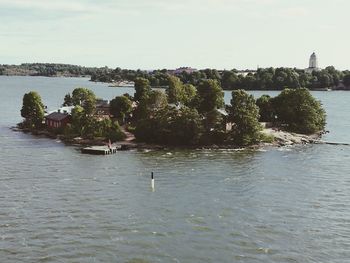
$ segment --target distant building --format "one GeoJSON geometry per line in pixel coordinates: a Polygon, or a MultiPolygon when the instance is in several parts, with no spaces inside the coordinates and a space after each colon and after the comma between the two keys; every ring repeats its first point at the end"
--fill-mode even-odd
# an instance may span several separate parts
{"type": "Polygon", "coordinates": [[[318,71],[321,69],[319,68],[318,67],[318,60],[316,55],[315,52],[313,52],[310,57],[309,62],[309,67],[304,70],[308,73],[312,73],[314,71],[318,71]]]}
{"type": "Polygon", "coordinates": [[[168,74],[174,75],[178,75],[184,72],[188,73],[189,74],[193,74],[191,73],[195,72],[199,70],[189,67],[181,67],[179,68],[178,68],[174,70],[168,70],[168,74]]]}
{"type": "Polygon", "coordinates": [[[111,114],[110,109],[110,102],[109,100],[97,99],[96,102],[96,114],[100,119],[109,118],[111,114]]]}
{"type": "Polygon", "coordinates": [[[51,129],[55,129],[59,128],[64,127],[70,122],[71,118],[69,114],[67,113],[57,112],[53,112],[51,113],[45,117],[45,123],[47,127],[51,129]]]}

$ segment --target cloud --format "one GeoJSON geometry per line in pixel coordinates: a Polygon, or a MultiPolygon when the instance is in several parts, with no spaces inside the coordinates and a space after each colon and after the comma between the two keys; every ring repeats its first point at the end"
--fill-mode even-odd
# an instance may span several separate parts
{"type": "Polygon", "coordinates": [[[57,11],[80,12],[84,12],[90,10],[91,10],[91,6],[81,3],[83,2],[75,1],[69,1],[63,0],[55,2],[54,1],[38,0],[0,0],[0,6],[5,8],[26,9],[43,10],[43,11],[47,10],[52,11],[57,11]]]}
{"type": "Polygon", "coordinates": [[[128,12],[146,9],[157,9],[174,11],[175,10],[183,10],[196,8],[200,9],[225,8],[240,5],[265,5],[275,3],[276,0],[179,0],[175,1],[159,0],[120,0],[116,1],[110,0],[99,1],[95,0],[61,0],[57,1],[45,0],[0,0],[0,8],[28,9],[35,10],[50,11],[76,12],[80,13],[87,12],[120,12],[124,11],[128,12]]]}
{"type": "Polygon", "coordinates": [[[308,15],[309,15],[309,13],[307,9],[303,7],[290,7],[281,10],[280,15],[283,16],[293,18],[304,17],[308,15]]]}

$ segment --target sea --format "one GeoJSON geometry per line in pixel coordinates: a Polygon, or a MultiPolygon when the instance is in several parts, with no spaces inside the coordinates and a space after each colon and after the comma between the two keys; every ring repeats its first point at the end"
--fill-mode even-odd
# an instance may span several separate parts
{"type": "MultiPolygon", "coordinates": [[[[94,91],[99,98],[110,99],[125,93],[134,94],[133,88],[111,88],[107,84],[90,82],[87,78],[14,77],[0,76],[0,262],[116,262],[129,263],[174,262],[188,263],[197,262],[244,262],[255,263],[266,262],[287,263],[328,262],[339,263],[350,262],[350,145],[299,145],[288,147],[270,147],[257,150],[183,149],[128,151],[106,156],[82,155],[78,147],[65,145],[60,141],[12,131],[10,128],[22,120],[20,113],[24,92],[38,91],[49,110],[55,110],[62,104],[64,95],[79,87],[86,87],[94,91]],[[151,190],[151,172],[155,174],[155,190],[151,190]]],[[[321,92],[316,90],[313,95],[321,101],[327,113],[327,132],[322,139],[331,142],[350,143],[350,92],[342,91],[321,92]]],[[[279,92],[251,91],[256,98],[266,93],[274,97],[279,92]]],[[[231,93],[225,90],[225,101],[229,104],[231,93]]]]}

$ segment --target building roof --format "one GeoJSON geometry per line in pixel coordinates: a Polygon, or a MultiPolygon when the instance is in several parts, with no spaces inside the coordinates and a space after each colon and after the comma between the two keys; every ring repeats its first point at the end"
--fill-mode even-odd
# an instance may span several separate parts
{"type": "Polygon", "coordinates": [[[53,111],[49,111],[48,113],[50,114],[55,112],[59,112],[64,113],[71,114],[72,110],[76,107],[74,106],[63,106],[53,111]]]}
{"type": "Polygon", "coordinates": [[[48,119],[56,121],[61,121],[70,116],[67,114],[62,113],[58,112],[54,112],[50,114],[45,117],[47,119],[48,119]]]}
{"type": "Polygon", "coordinates": [[[227,111],[224,109],[216,109],[216,111],[225,116],[228,116],[229,115],[227,111]]]}

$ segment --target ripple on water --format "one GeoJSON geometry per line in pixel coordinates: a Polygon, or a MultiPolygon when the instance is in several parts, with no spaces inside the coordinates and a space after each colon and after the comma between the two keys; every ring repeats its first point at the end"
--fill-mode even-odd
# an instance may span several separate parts
{"type": "MultiPolygon", "coordinates": [[[[350,211],[349,148],[325,145],[312,145],[253,151],[241,150],[180,150],[119,152],[115,155],[106,157],[84,156],[74,147],[67,147],[57,141],[14,132],[4,127],[18,119],[19,106],[24,92],[36,87],[49,107],[56,107],[65,95],[78,85],[92,88],[99,97],[111,98],[124,93],[124,89],[111,89],[106,86],[79,79],[19,78],[0,78],[0,91],[4,96],[16,99],[18,103],[8,100],[0,104],[0,222],[0,262],[124,262],[135,263],[158,262],[313,262],[346,262],[350,257],[350,211]],[[150,191],[150,171],[155,171],[156,185],[155,193],[150,191]]],[[[349,132],[343,127],[350,127],[346,113],[350,111],[349,101],[350,93],[343,93],[339,96],[332,93],[317,93],[333,117],[328,120],[333,130],[327,140],[350,141],[349,132]]]]}

